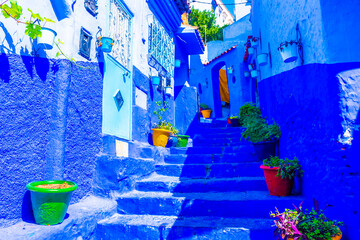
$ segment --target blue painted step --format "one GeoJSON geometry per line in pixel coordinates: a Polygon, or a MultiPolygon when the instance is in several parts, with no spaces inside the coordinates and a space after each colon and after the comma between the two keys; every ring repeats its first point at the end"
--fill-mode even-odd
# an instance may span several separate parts
{"type": "Polygon", "coordinates": [[[176,164],[198,164],[221,163],[233,163],[252,162],[256,162],[260,163],[256,157],[253,152],[242,151],[242,152],[222,154],[189,154],[191,155],[183,154],[175,154],[167,155],[164,159],[165,163],[176,164]]]}
{"type": "Polygon", "coordinates": [[[251,177],[229,178],[207,179],[190,179],[158,175],[154,174],[152,177],[138,181],[135,186],[136,190],[141,191],[155,191],[184,193],[195,192],[219,192],[248,191],[267,191],[267,187],[265,182],[264,177],[251,177]]]}
{"type": "Polygon", "coordinates": [[[240,145],[238,146],[232,146],[226,147],[228,146],[222,147],[198,147],[178,148],[171,148],[170,151],[171,154],[221,154],[228,153],[245,152],[254,153],[254,150],[252,146],[248,145],[240,145]]]}
{"type": "MultiPolygon", "coordinates": [[[[115,239],[128,240],[142,239],[151,240],[160,240],[164,239],[171,240],[175,239],[188,240],[246,240],[255,239],[250,237],[255,232],[260,230],[266,229],[268,233],[272,235],[271,220],[253,219],[228,219],[212,217],[213,218],[196,217],[184,218],[173,216],[143,215],[126,215],[116,214],[109,218],[98,222],[98,226],[95,234],[95,238],[101,240],[115,239]]],[[[270,238],[263,238],[263,240],[272,239],[270,238]]]]}
{"type": "Polygon", "coordinates": [[[211,163],[209,164],[168,164],[156,165],[155,167],[157,174],[161,175],[172,176],[180,176],[183,178],[225,178],[248,177],[253,177],[262,176],[263,172],[260,168],[260,163],[254,162],[248,162],[246,163],[236,163],[228,164],[224,163],[216,164],[211,163]]]}
{"type": "Polygon", "coordinates": [[[117,200],[117,212],[122,214],[151,215],[156,215],[192,217],[206,216],[213,217],[240,218],[269,218],[269,212],[274,210],[275,206],[279,209],[292,208],[294,204],[299,206],[303,199],[296,197],[277,197],[271,196],[266,192],[252,191],[246,192],[210,193],[180,193],[176,194],[160,192],[136,192],[136,191],[121,195],[117,200]]]}
{"type": "Polygon", "coordinates": [[[196,146],[222,146],[241,145],[252,145],[247,141],[246,140],[239,138],[241,137],[222,138],[219,137],[215,138],[199,137],[195,137],[193,140],[193,145],[196,146]]]}

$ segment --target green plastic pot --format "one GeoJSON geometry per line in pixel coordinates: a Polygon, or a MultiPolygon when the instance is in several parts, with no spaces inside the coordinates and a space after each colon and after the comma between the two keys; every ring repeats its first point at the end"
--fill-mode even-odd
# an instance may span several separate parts
{"type": "Polygon", "coordinates": [[[177,135],[178,143],[177,141],[176,147],[187,147],[188,139],[191,136],[183,135],[177,135]]]}
{"type": "Polygon", "coordinates": [[[26,189],[30,190],[31,196],[32,207],[36,223],[42,225],[53,225],[61,223],[64,219],[68,208],[72,193],[77,188],[77,184],[73,182],[69,181],[59,180],[50,180],[46,181],[40,181],[32,182],[26,185],[26,189]],[[52,189],[38,188],[37,185],[50,184],[62,184],[65,182],[73,186],[65,189],[52,189]]]}

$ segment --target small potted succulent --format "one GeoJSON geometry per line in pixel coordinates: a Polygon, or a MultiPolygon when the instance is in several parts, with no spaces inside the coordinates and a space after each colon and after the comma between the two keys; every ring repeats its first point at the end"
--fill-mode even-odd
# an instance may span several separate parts
{"type": "Polygon", "coordinates": [[[63,222],[65,216],[68,208],[71,197],[73,191],[77,189],[77,184],[71,181],[55,180],[48,181],[38,181],[32,182],[26,185],[26,188],[30,191],[30,195],[34,217],[37,224],[44,225],[54,225],[63,222]]]}
{"type": "Polygon", "coordinates": [[[100,36],[99,38],[98,36],[98,46],[99,50],[105,53],[110,53],[112,50],[112,48],[114,44],[114,40],[112,38],[108,37],[104,37],[100,36]]]}
{"type": "Polygon", "coordinates": [[[203,118],[210,118],[212,110],[207,104],[201,104],[200,106],[200,110],[202,114],[203,118]]]}
{"type": "Polygon", "coordinates": [[[291,40],[290,42],[284,41],[286,42],[281,43],[278,49],[279,50],[284,62],[287,63],[292,62],[297,60],[298,56],[297,52],[298,48],[298,42],[291,40]]]}
{"type": "Polygon", "coordinates": [[[303,172],[302,168],[297,158],[291,159],[286,158],[281,160],[278,156],[273,156],[263,160],[263,165],[259,166],[264,172],[265,179],[270,195],[277,196],[287,196],[291,194],[295,176],[302,176],[303,172]]]}
{"type": "Polygon", "coordinates": [[[257,116],[252,117],[247,119],[248,122],[245,124],[246,130],[241,133],[241,137],[251,142],[254,147],[255,152],[257,157],[259,161],[261,161],[271,156],[276,156],[276,147],[280,138],[281,134],[280,126],[275,122],[268,124],[267,120],[261,117],[257,116]]]}

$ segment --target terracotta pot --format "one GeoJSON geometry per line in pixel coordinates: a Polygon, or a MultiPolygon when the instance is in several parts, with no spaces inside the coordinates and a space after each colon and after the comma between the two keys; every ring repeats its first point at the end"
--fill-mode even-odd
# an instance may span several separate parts
{"type": "Polygon", "coordinates": [[[158,146],[165,147],[168,141],[169,137],[169,136],[171,133],[172,132],[168,130],[155,128],[156,129],[152,129],[153,133],[153,144],[154,146],[158,146]]]}
{"type": "Polygon", "coordinates": [[[279,167],[270,167],[261,165],[260,168],[263,169],[266,183],[269,191],[270,195],[277,196],[287,196],[291,194],[292,188],[294,183],[294,179],[290,179],[286,178],[287,179],[282,179],[281,176],[276,176],[278,171],[279,167]]]}
{"type": "Polygon", "coordinates": [[[210,118],[212,110],[202,110],[201,112],[204,118],[210,118]]]}
{"type": "MultiPolygon", "coordinates": [[[[340,240],[342,238],[342,234],[332,237],[332,240],[340,240]]],[[[290,238],[287,239],[289,240],[294,240],[294,239],[290,237],[290,238]]],[[[284,235],[282,237],[284,240],[284,235]]],[[[326,240],[325,238],[324,240],[326,240]]]]}

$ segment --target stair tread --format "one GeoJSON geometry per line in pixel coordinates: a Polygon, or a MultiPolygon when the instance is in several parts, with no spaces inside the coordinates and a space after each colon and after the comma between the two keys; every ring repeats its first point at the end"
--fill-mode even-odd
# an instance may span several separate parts
{"type": "Polygon", "coordinates": [[[247,228],[253,230],[258,230],[271,229],[273,221],[272,219],[240,218],[207,217],[184,217],[172,216],[150,215],[125,215],[116,213],[112,216],[106,219],[102,220],[97,223],[101,224],[116,225],[120,224],[129,225],[143,226],[164,227],[180,227],[203,228],[247,228]]]}
{"type": "Polygon", "coordinates": [[[137,181],[140,182],[189,182],[199,182],[208,181],[206,182],[212,181],[216,182],[221,181],[240,181],[259,180],[263,180],[266,178],[262,177],[246,177],[226,178],[198,178],[194,179],[190,178],[185,178],[173,176],[169,176],[161,175],[155,173],[150,176],[150,177],[137,181]]]}
{"type": "Polygon", "coordinates": [[[160,192],[145,192],[134,190],[133,191],[119,195],[119,198],[165,198],[188,199],[195,199],[213,201],[260,201],[271,200],[282,201],[295,200],[293,201],[303,200],[303,196],[290,196],[284,197],[272,196],[266,191],[256,191],[234,192],[208,192],[204,193],[200,192],[182,193],[160,192]]]}
{"type": "Polygon", "coordinates": [[[260,162],[248,161],[250,162],[229,162],[231,163],[223,162],[205,163],[187,163],[183,164],[179,163],[161,163],[155,165],[157,166],[196,166],[213,165],[217,166],[230,165],[234,166],[237,165],[258,165],[260,169],[260,162]]]}

